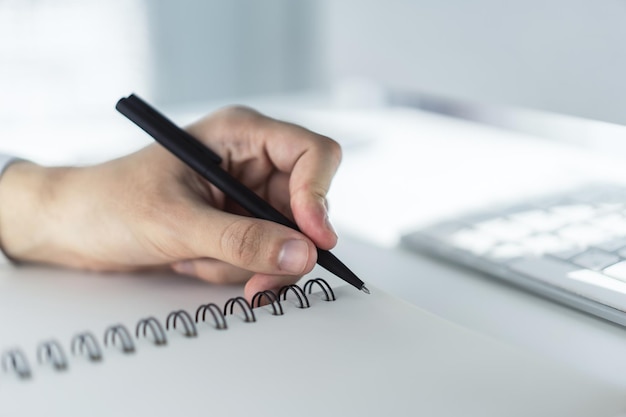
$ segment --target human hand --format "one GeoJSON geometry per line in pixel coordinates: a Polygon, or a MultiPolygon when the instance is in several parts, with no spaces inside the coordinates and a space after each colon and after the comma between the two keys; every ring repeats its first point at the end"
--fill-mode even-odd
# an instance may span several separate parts
{"type": "Polygon", "coordinates": [[[337,237],[328,220],[326,194],[341,159],[341,150],[336,142],[295,125],[274,120],[247,108],[231,107],[219,111],[189,126],[187,130],[223,158],[222,167],[284,214],[295,220],[303,234],[275,223],[246,216],[242,209],[159,145],[155,143],[127,156],[90,167],[45,168],[29,162],[14,163],[5,172],[0,182],[0,243],[7,254],[16,261],[39,262],[100,271],[125,271],[168,266],[178,273],[196,276],[214,283],[246,283],[245,294],[248,299],[256,292],[292,283],[312,269],[316,261],[316,248],[329,249],[336,245],[337,237]]]}

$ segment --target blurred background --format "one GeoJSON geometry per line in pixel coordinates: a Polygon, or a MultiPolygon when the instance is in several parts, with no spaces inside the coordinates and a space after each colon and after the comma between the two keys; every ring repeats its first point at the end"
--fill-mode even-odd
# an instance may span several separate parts
{"type": "Polygon", "coordinates": [[[513,105],[626,124],[626,53],[623,41],[626,37],[626,2],[622,0],[528,0],[520,2],[450,0],[445,2],[430,0],[263,0],[180,0],[176,1],[154,0],[0,0],[0,102],[1,148],[10,151],[21,138],[46,135],[58,126],[112,116],[114,103],[122,96],[134,91],[160,106],[210,102],[231,102],[246,97],[324,91],[349,102],[387,100],[389,91],[417,92],[484,103],[513,105]]]}

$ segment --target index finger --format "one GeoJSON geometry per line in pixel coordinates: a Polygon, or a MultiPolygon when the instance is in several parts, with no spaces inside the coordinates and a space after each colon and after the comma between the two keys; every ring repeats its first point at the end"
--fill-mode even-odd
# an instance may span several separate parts
{"type": "Polygon", "coordinates": [[[282,172],[290,173],[289,186],[290,206],[295,220],[302,231],[319,247],[323,249],[330,249],[336,244],[337,236],[329,221],[326,196],[332,181],[341,161],[342,155],[341,147],[336,141],[297,125],[273,120],[262,132],[264,139],[264,146],[268,156],[274,165],[282,172]]]}
{"type": "MultiPolygon", "coordinates": [[[[337,237],[328,219],[326,195],[341,160],[341,149],[338,143],[331,139],[294,124],[273,119],[247,107],[236,106],[223,109],[206,118],[187,127],[190,133],[211,143],[219,153],[227,154],[233,159],[243,163],[249,168],[249,161],[257,161],[259,166],[245,175],[256,177],[260,172],[275,169],[289,177],[289,207],[298,226],[317,246],[323,249],[331,249],[336,243],[337,237]],[[264,162],[265,157],[270,164],[264,162]]],[[[286,200],[285,195],[275,200],[286,200]]],[[[281,193],[283,189],[277,189],[273,192],[281,193]]]]}

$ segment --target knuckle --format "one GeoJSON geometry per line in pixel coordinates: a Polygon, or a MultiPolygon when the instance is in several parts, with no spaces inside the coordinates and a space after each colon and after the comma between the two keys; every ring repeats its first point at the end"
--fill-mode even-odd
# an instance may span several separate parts
{"type": "Polygon", "coordinates": [[[243,105],[237,104],[235,105],[231,105],[224,108],[224,111],[231,114],[236,115],[257,115],[258,113],[257,111],[250,107],[243,105]]]}
{"type": "Polygon", "coordinates": [[[322,150],[326,156],[326,157],[332,159],[337,165],[341,162],[343,152],[340,144],[336,141],[330,138],[324,136],[320,141],[321,147],[322,145],[322,150]]]}
{"type": "Polygon", "coordinates": [[[230,138],[228,143],[232,145],[233,138],[245,138],[247,133],[252,129],[255,129],[262,125],[266,117],[252,108],[240,105],[232,105],[221,109],[215,112],[211,117],[211,129],[213,138],[220,138],[223,140],[230,138]]]}
{"type": "MultiPolygon", "coordinates": [[[[307,199],[310,197],[314,197],[318,199],[325,199],[328,191],[328,184],[316,179],[312,179],[307,182],[302,184],[297,188],[295,188],[291,194],[291,200],[296,199],[307,199]]],[[[293,204],[292,200],[289,204],[293,204]]]]}
{"type": "Polygon", "coordinates": [[[320,183],[314,182],[310,184],[309,183],[308,187],[304,187],[301,191],[305,194],[305,198],[308,194],[309,195],[319,200],[326,201],[327,187],[320,183]]]}
{"type": "Polygon", "coordinates": [[[232,105],[219,110],[216,114],[217,117],[223,120],[225,124],[231,126],[236,125],[240,123],[248,121],[248,122],[256,120],[262,116],[259,112],[249,107],[242,105],[232,105]]]}
{"type": "Polygon", "coordinates": [[[226,228],[221,239],[221,246],[226,256],[240,266],[245,268],[253,264],[256,259],[261,247],[261,242],[263,235],[263,227],[256,222],[249,220],[240,220],[233,223],[226,228]]]}

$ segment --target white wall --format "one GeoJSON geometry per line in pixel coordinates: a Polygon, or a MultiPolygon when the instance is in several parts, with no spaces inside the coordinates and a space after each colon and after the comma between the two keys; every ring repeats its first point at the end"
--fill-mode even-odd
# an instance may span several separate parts
{"type": "Polygon", "coordinates": [[[330,86],[343,79],[358,76],[370,78],[386,86],[419,91],[497,104],[506,104],[548,110],[626,124],[626,0],[530,0],[518,1],[486,0],[228,0],[182,0],[174,1],[146,1],[152,30],[154,95],[159,102],[202,100],[256,94],[264,94],[330,86]]]}
{"type": "Polygon", "coordinates": [[[533,0],[515,1],[489,0],[338,0],[325,0],[323,10],[323,35],[326,40],[326,57],[328,78],[332,80],[357,75],[373,78],[387,85],[493,103],[503,103],[554,111],[626,124],[626,0],[533,0]]]}
{"type": "Polygon", "coordinates": [[[316,1],[264,0],[173,0],[145,1],[148,11],[152,48],[154,79],[153,92],[158,102],[173,102],[201,100],[259,94],[268,94],[316,87],[322,83],[319,43],[316,31],[318,5],[316,1]]]}

